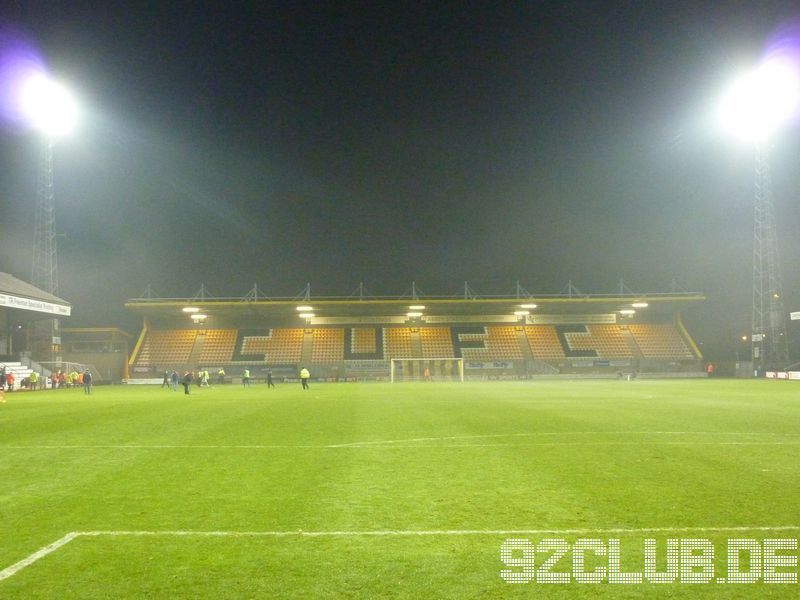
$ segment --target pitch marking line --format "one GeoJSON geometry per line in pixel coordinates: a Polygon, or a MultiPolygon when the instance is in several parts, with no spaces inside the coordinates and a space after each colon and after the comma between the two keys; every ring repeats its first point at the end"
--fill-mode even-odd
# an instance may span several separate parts
{"type": "Polygon", "coordinates": [[[743,526],[721,527],[684,527],[620,528],[595,529],[589,528],[547,529],[471,530],[385,530],[343,531],[200,531],[185,530],[165,531],[93,531],[71,532],[16,563],[0,571],[0,581],[7,579],[27,567],[59,549],[78,537],[253,537],[273,538],[290,537],[404,537],[449,536],[534,535],[549,534],[553,535],[675,533],[731,532],[800,530],[800,526],[743,526]]]}
{"type": "Polygon", "coordinates": [[[584,435],[668,435],[673,436],[694,435],[740,435],[745,436],[772,435],[793,436],[798,435],[793,433],[757,432],[737,432],[677,431],[586,431],[584,432],[529,432],[475,435],[436,437],[427,437],[392,440],[365,441],[328,445],[329,448],[339,448],[384,445],[437,441],[515,437],[557,436],[584,435]]]}
{"type": "Polygon", "coordinates": [[[0,581],[9,578],[21,570],[62,547],[80,535],[82,535],[78,532],[70,532],[61,538],[50,544],[42,548],[20,561],[0,571],[0,581]]]}
{"type": "Polygon", "coordinates": [[[435,437],[427,437],[387,440],[364,441],[336,444],[315,445],[249,444],[235,445],[213,444],[93,444],[11,445],[0,446],[0,448],[16,450],[79,449],[206,449],[214,450],[231,449],[257,450],[262,449],[349,449],[392,448],[450,448],[508,446],[592,445],[789,445],[800,444],[800,440],[719,442],[686,440],[674,441],[647,440],[640,442],[632,442],[616,440],[585,441],[550,441],[527,443],[451,444],[432,444],[424,442],[439,442],[501,438],[521,438],[561,436],[618,435],[639,436],[649,435],[660,436],[740,436],[748,438],[763,436],[796,437],[800,434],[772,432],[715,432],[693,431],[590,431],[588,432],[533,432],[435,437]]]}

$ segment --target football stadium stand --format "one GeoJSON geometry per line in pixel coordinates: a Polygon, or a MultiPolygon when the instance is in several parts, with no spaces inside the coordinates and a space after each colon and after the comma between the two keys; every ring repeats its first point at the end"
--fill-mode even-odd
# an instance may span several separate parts
{"type": "Polygon", "coordinates": [[[415,356],[412,347],[412,332],[411,328],[403,327],[392,327],[383,329],[384,349],[384,359],[403,358],[414,358],[415,356]]]}
{"type": "Polygon", "coordinates": [[[554,327],[538,325],[540,326],[525,326],[524,331],[526,338],[532,353],[536,358],[543,360],[556,360],[565,358],[565,352],[560,343],[554,327]]]}
{"type": "Polygon", "coordinates": [[[454,357],[452,341],[449,328],[445,327],[421,327],[419,331],[420,335],[421,349],[421,358],[427,358],[454,357]]]}
{"type": "Polygon", "coordinates": [[[425,298],[426,310],[409,316],[409,299],[304,299],[303,305],[313,306],[314,316],[299,318],[297,300],[232,301],[228,299],[180,300],[131,299],[125,306],[144,317],[144,326],[129,361],[130,380],[152,378],[165,369],[227,368],[232,373],[247,367],[258,377],[269,368],[277,378],[294,378],[302,365],[310,369],[314,377],[336,380],[388,378],[391,360],[463,359],[465,379],[524,378],[543,375],[612,377],[632,373],[674,376],[701,375],[701,355],[682,323],[679,312],[705,299],[699,294],[660,294],[643,296],[604,296],[468,299],[425,298]],[[198,305],[206,317],[201,323],[187,323],[185,307],[198,305]],[[538,305],[535,314],[520,315],[521,302],[538,305]],[[629,307],[635,302],[650,307],[633,314],[629,307]]]}
{"type": "Polygon", "coordinates": [[[338,363],[343,361],[344,353],[344,329],[340,328],[317,328],[312,330],[312,344],[311,363],[338,363]]]}

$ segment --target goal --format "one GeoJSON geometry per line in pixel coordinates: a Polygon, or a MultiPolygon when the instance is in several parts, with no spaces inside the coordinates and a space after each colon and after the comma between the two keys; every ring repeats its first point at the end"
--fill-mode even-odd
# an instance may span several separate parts
{"type": "Polygon", "coordinates": [[[464,365],[463,358],[427,358],[425,359],[391,359],[390,368],[390,379],[391,383],[406,381],[464,381],[464,365]]]}

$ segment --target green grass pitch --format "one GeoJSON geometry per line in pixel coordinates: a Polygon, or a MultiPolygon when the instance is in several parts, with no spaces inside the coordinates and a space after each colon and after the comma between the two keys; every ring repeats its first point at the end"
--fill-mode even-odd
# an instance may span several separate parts
{"type": "MultiPolygon", "coordinates": [[[[800,384],[774,381],[604,381],[366,384],[316,384],[305,392],[296,384],[193,388],[190,396],[152,386],[96,387],[91,397],[78,390],[10,393],[0,411],[0,598],[646,598],[730,598],[799,597],[800,584],[582,584],[506,583],[499,551],[507,538],[529,539],[534,546],[546,538],[620,540],[622,571],[642,572],[644,538],[656,539],[660,570],[666,569],[666,545],[669,538],[707,538],[715,547],[715,578],[726,573],[725,544],[729,538],[799,538],[800,528],[800,384]]],[[[551,571],[571,574],[574,568],[568,553],[551,571]]],[[[589,553],[586,570],[609,564],[605,558],[589,553]]],[[[535,568],[540,568],[548,553],[535,553],[535,568]]],[[[797,565],[778,569],[798,574],[797,565]]]]}

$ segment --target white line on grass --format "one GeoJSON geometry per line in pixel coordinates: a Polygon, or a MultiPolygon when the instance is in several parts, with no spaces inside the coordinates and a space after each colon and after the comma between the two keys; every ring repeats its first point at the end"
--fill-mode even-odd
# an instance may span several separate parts
{"type": "Polygon", "coordinates": [[[771,435],[794,436],[800,435],[795,433],[753,432],[718,432],[696,431],[589,431],[585,432],[532,432],[489,434],[461,436],[431,437],[390,440],[365,441],[331,445],[325,447],[338,448],[411,443],[418,442],[497,438],[502,437],[517,437],[587,435],[719,435],[737,435],[748,436],[771,435]]]}
{"type": "Polygon", "coordinates": [[[59,450],[78,449],[190,449],[210,449],[214,450],[223,449],[319,449],[326,448],[329,446],[317,445],[188,445],[166,444],[124,444],[120,445],[102,444],[87,445],[79,444],[73,444],[69,445],[16,445],[0,446],[0,449],[27,449],[40,450],[55,449],[59,450]]]}
{"type": "Polygon", "coordinates": [[[274,444],[241,444],[237,445],[215,444],[84,444],[18,445],[0,446],[3,449],[22,450],[26,449],[39,450],[54,449],[58,450],[81,449],[151,449],[222,450],[226,449],[237,450],[302,449],[338,449],[417,448],[423,449],[438,448],[476,448],[516,446],[570,446],[661,445],[800,445],[800,439],[792,440],[768,441],[751,439],[757,437],[776,436],[785,438],[799,437],[797,433],[757,432],[656,431],[591,431],[589,432],[534,432],[415,438],[354,442],[338,444],[296,445],[274,444]],[[668,440],[648,440],[636,441],[614,440],[580,441],[548,441],[520,443],[457,444],[441,442],[504,438],[568,436],[588,436],[590,435],[635,436],[738,436],[752,438],[746,441],[668,440]]]}
{"type": "Polygon", "coordinates": [[[716,532],[800,530],[800,526],[733,526],[729,527],[664,527],[642,528],[609,528],[603,529],[587,528],[545,529],[476,529],[434,530],[345,530],[323,531],[290,530],[280,531],[201,531],[195,530],[151,531],[93,531],[79,532],[75,535],[95,537],[108,536],[155,537],[159,536],[234,537],[383,537],[464,536],[536,534],[619,534],[666,533],[716,532]]]}
{"type": "Polygon", "coordinates": [[[621,528],[514,529],[414,530],[308,531],[300,530],[278,531],[195,531],[191,530],[141,531],[105,531],[101,530],[93,531],[71,532],[20,561],[0,571],[0,581],[8,578],[79,537],[256,537],[271,538],[294,537],[420,537],[447,536],[538,535],[546,534],[555,535],[673,533],[692,533],[800,530],[800,525],[786,526],[679,527],[621,528]]]}
{"type": "Polygon", "coordinates": [[[7,579],[26,567],[67,544],[81,534],[78,532],[70,532],[61,538],[50,544],[42,548],[20,561],[0,571],[0,581],[7,579]]]}

